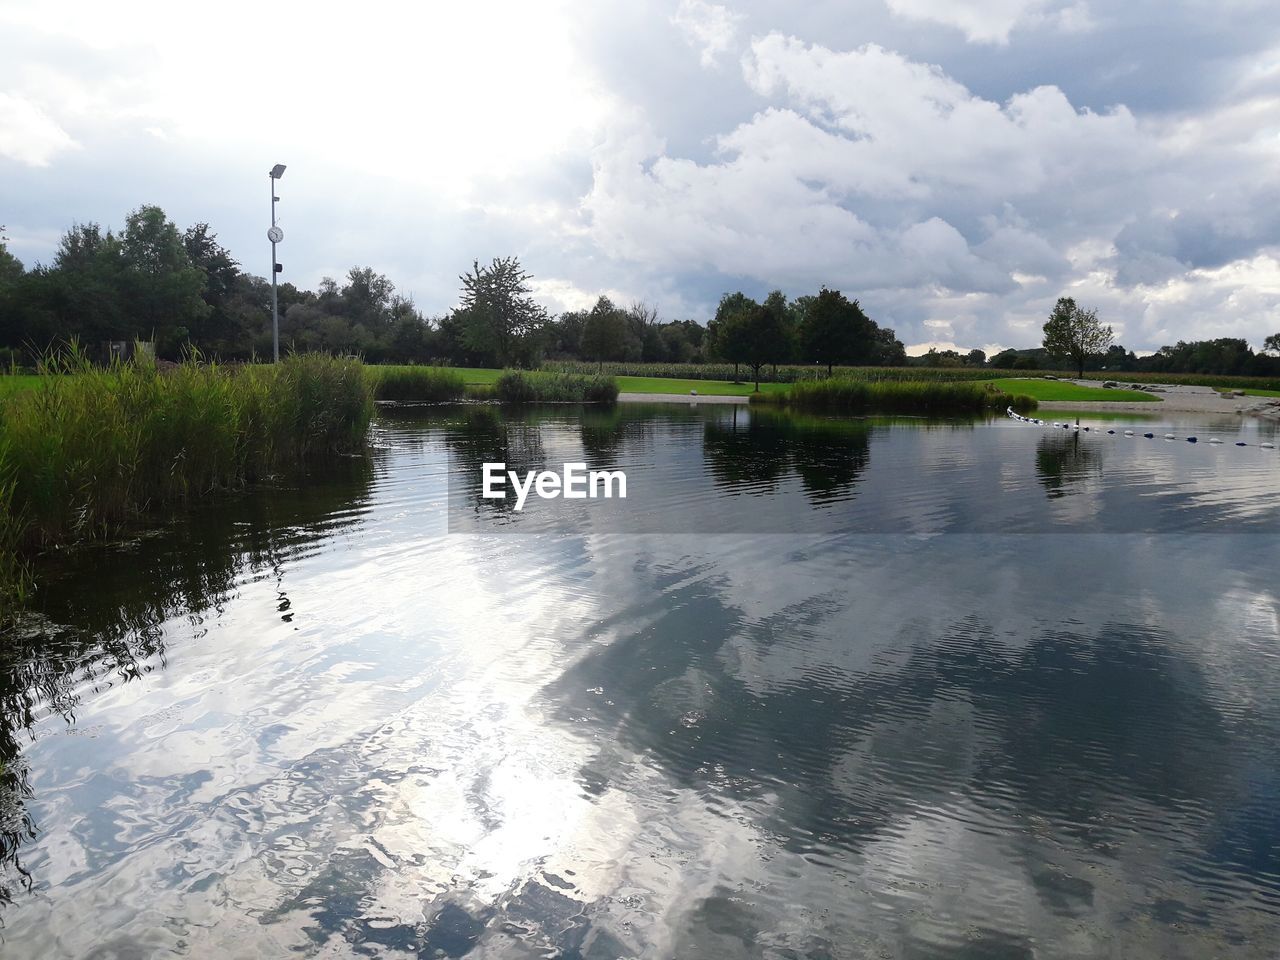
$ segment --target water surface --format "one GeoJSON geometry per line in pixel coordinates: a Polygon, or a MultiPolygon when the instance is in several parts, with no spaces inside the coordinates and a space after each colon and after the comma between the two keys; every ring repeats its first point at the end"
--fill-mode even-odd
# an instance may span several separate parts
{"type": "Polygon", "coordinates": [[[1280,934],[1280,738],[1280,455],[1255,446],[1275,429],[1241,421],[1165,420],[1143,430],[1246,440],[1244,448],[1033,428],[1007,421],[951,424],[768,417],[737,408],[624,407],[610,413],[563,408],[510,416],[475,406],[385,415],[373,454],[303,484],[215,502],[129,545],[75,557],[42,597],[44,629],[6,648],[1,681],[9,896],[0,914],[6,956],[256,956],[1273,957],[1280,934]],[[627,470],[630,497],[623,503],[538,502],[522,513],[477,497],[478,464],[491,457],[533,467],[577,459],[627,470]]]}

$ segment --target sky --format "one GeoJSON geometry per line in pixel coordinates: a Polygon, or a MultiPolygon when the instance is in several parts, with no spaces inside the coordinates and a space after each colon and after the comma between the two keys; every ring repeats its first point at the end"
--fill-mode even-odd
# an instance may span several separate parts
{"type": "Polygon", "coordinates": [[[139,204],[159,204],[180,226],[206,221],[248,272],[269,274],[270,166],[288,165],[278,190],[283,278],[305,287],[371,265],[432,316],[457,304],[460,274],[475,262],[515,254],[534,277],[535,295],[552,311],[587,307],[600,295],[654,305],[663,319],[708,319],[724,292],[810,294],[825,285],[848,294],[917,353],[928,347],[1037,347],[1042,323],[1059,296],[1070,295],[1115,328],[1118,342],[1144,353],[1181,339],[1241,336],[1257,347],[1280,326],[1280,8],[1262,1],[1048,0],[760,0],[724,5],[698,0],[297,3],[0,0],[0,216],[11,251],[29,267],[51,259],[62,232],[78,221],[118,227],[139,204]]]}

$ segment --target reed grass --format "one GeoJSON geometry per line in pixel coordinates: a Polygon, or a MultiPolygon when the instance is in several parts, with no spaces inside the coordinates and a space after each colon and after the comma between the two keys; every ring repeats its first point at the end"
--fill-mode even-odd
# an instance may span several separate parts
{"type": "Polygon", "coordinates": [[[315,355],[291,356],[277,365],[230,368],[191,360],[163,373],[152,363],[117,363],[105,369],[93,368],[74,347],[41,363],[39,385],[9,398],[0,408],[0,601],[17,602],[30,581],[26,560],[35,550],[113,534],[124,523],[164,507],[300,466],[315,457],[362,449],[373,409],[370,386],[360,362],[315,355]]]}
{"type": "Polygon", "coordinates": [[[367,367],[368,373],[372,381],[375,399],[382,401],[415,402],[441,402],[459,400],[464,396],[467,384],[464,375],[459,371],[445,367],[417,366],[367,367]]]}
{"type": "Polygon", "coordinates": [[[923,414],[939,416],[983,414],[992,411],[1002,411],[1009,407],[1022,411],[1036,409],[1036,400],[1023,395],[1012,395],[985,383],[967,383],[916,381],[869,381],[845,378],[817,381],[801,381],[794,384],[785,392],[752,395],[752,403],[785,405],[794,409],[825,413],[844,413],[923,414]]]}
{"type": "Polygon", "coordinates": [[[598,374],[578,374],[559,372],[504,371],[497,379],[489,391],[470,391],[472,396],[489,395],[503,403],[520,404],[543,402],[614,403],[618,395],[618,386],[612,377],[598,374]]]}

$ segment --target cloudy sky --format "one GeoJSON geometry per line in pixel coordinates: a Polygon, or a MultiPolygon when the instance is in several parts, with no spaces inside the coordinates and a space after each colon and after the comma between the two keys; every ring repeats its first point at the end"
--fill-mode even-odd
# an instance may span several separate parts
{"type": "Polygon", "coordinates": [[[456,303],[458,274],[475,260],[516,253],[537,279],[537,293],[552,310],[583,306],[602,294],[656,304],[663,317],[706,319],[723,291],[808,293],[825,284],[855,296],[909,345],[1036,346],[1043,317],[1063,293],[1095,307],[1128,347],[1148,351],[1179,339],[1240,335],[1257,345],[1280,328],[1280,16],[1269,2],[1138,0],[861,0],[716,4],[700,0],[298,4],[0,0],[0,214],[13,252],[29,265],[50,259],[62,231],[77,220],[118,226],[139,203],[158,203],[181,225],[206,220],[249,271],[268,274],[269,166],[289,165],[280,189],[285,278],[306,287],[359,263],[385,272],[429,314],[456,303]]]}

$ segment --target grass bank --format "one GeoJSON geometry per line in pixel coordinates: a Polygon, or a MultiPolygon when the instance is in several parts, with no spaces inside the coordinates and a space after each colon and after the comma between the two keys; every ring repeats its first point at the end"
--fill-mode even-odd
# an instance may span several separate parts
{"type": "Polygon", "coordinates": [[[784,405],[794,409],[823,413],[855,413],[914,414],[940,416],[953,416],[1000,412],[1011,406],[1022,411],[1036,409],[1036,400],[1030,396],[1009,394],[987,383],[958,383],[915,381],[869,381],[849,379],[796,382],[786,391],[752,396],[753,402],[784,405]]]}
{"type": "Polygon", "coordinates": [[[1041,402],[1070,401],[1087,401],[1149,403],[1160,403],[1160,397],[1141,391],[1080,386],[1074,383],[1054,380],[1015,378],[1000,378],[983,382],[992,384],[996,389],[1015,395],[1022,394],[1041,402]]]}
{"type": "Polygon", "coordinates": [[[233,368],[189,362],[163,372],[148,364],[119,364],[97,370],[72,354],[45,365],[35,387],[11,395],[0,409],[0,590],[8,602],[19,598],[28,581],[25,560],[40,549],[111,535],[124,523],[215,490],[231,489],[325,456],[362,449],[373,409],[370,385],[360,362],[313,355],[289,357],[277,365],[233,368]]]}

